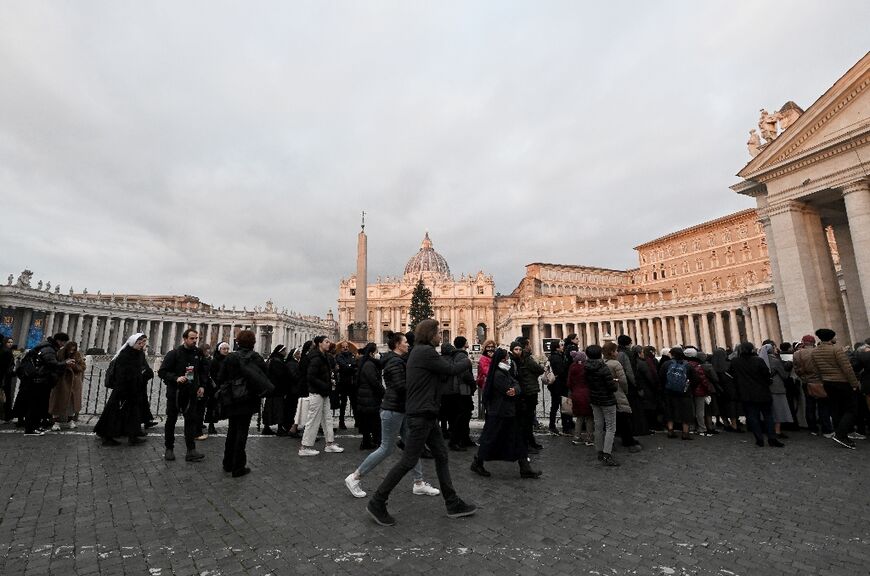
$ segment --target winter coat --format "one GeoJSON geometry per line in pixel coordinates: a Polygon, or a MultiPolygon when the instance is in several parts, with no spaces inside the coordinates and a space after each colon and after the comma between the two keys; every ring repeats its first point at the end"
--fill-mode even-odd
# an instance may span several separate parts
{"type": "Polygon", "coordinates": [[[696,358],[688,358],[686,361],[688,365],[688,375],[691,383],[690,390],[693,397],[705,397],[709,395],[713,392],[712,386],[702,365],[696,358]]]}
{"type": "Polygon", "coordinates": [[[816,369],[813,359],[813,354],[814,348],[803,348],[796,351],[793,356],[793,366],[795,374],[803,383],[821,383],[821,379],[816,369]]]}
{"type": "Polygon", "coordinates": [[[178,383],[177,378],[185,375],[188,366],[194,366],[193,390],[206,386],[208,373],[204,371],[204,357],[201,350],[197,347],[189,348],[181,345],[166,354],[158,371],[159,376],[167,386],[189,386],[191,383],[178,383]]]}
{"type": "Polygon", "coordinates": [[[617,354],[617,359],[622,366],[626,376],[628,386],[633,392],[635,388],[635,369],[637,362],[637,355],[632,352],[629,347],[619,346],[617,354]]]}
{"type": "Polygon", "coordinates": [[[586,360],[585,369],[586,381],[590,391],[590,404],[600,406],[613,406],[617,405],[615,393],[618,388],[618,384],[611,371],[603,359],[599,359],[586,360]]]}
{"type": "Polygon", "coordinates": [[[519,383],[524,396],[537,395],[540,391],[539,377],[544,373],[544,367],[537,363],[531,355],[524,353],[521,361],[517,363],[518,367],[519,383]]]}
{"type": "Polygon", "coordinates": [[[218,387],[220,388],[226,383],[243,377],[248,390],[248,397],[241,401],[233,403],[225,407],[225,415],[229,417],[236,416],[247,416],[258,412],[260,405],[260,398],[274,394],[274,386],[267,374],[268,369],[262,356],[250,349],[243,348],[238,351],[230,353],[222,363],[218,377],[218,387]]]}
{"type": "Polygon", "coordinates": [[[867,348],[855,354],[855,362],[858,367],[861,385],[861,390],[865,395],[870,394],[870,348],[867,348]]]}
{"type": "Polygon", "coordinates": [[[331,366],[329,361],[325,354],[320,351],[318,345],[313,345],[308,355],[307,372],[307,381],[309,394],[316,394],[324,397],[328,397],[332,389],[331,366]]]}
{"type": "Polygon", "coordinates": [[[504,418],[514,417],[516,414],[516,404],[521,392],[518,382],[512,377],[508,371],[495,367],[496,372],[493,375],[492,389],[487,391],[485,395],[488,416],[504,418]],[[515,395],[512,397],[507,395],[507,391],[511,388],[515,390],[515,395]]]}
{"type": "MultiPolygon", "coordinates": [[[[48,412],[57,417],[66,417],[78,414],[81,410],[83,376],[86,366],[84,358],[80,352],[76,351],[73,357],[76,363],[68,366],[58,380],[57,384],[51,392],[48,412]]],[[[58,358],[65,361],[65,358],[58,358]]]]}
{"type": "Polygon", "coordinates": [[[772,398],[770,390],[771,378],[767,366],[760,357],[754,355],[750,356],[738,356],[732,360],[728,372],[734,380],[737,392],[742,401],[758,403],[770,402],[772,398]]]}
{"type": "Polygon", "coordinates": [[[617,405],[617,412],[631,413],[631,408],[629,403],[627,394],[628,390],[628,380],[623,365],[619,360],[613,359],[609,359],[604,362],[610,370],[612,377],[618,381],[618,387],[614,393],[617,405]]]}
{"type": "Polygon", "coordinates": [[[487,376],[491,363],[492,358],[484,353],[478,360],[478,367],[476,381],[478,389],[482,390],[484,389],[487,376]]]}
{"type": "MultiPolygon", "coordinates": [[[[456,394],[464,396],[471,396],[475,389],[475,379],[471,367],[470,358],[468,364],[468,369],[457,375],[448,378],[446,384],[444,394],[456,394]]],[[[468,359],[468,353],[464,350],[459,350],[449,345],[442,345],[442,356],[449,356],[451,362],[462,361],[463,358],[468,359]]]]}
{"type": "Polygon", "coordinates": [[[290,378],[290,385],[287,394],[288,397],[297,398],[306,394],[302,382],[300,363],[295,358],[289,357],[285,362],[290,378]]]}
{"type": "Polygon", "coordinates": [[[786,394],[786,381],[788,380],[791,366],[790,362],[785,363],[779,358],[773,355],[769,356],[771,377],[772,379],[770,388],[771,394],[786,394]]]}
{"type": "Polygon", "coordinates": [[[385,392],[381,402],[381,409],[401,413],[405,413],[406,395],[406,357],[400,356],[392,351],[388,351],[381,359],[383,366],[383,377],[385,385],[385,392]]]}
{"type": "Polygon", "coordinates": [[[552,393],[561,397],[567,395],[567,373],[568,367],[564,356],[558,352],[552,352],[549,357],[550,367],[555,377],[555,381],[547,387],[552,393]]]}
{"type": "Polygon", "coordinates": [[[348,350],[347,352],[342,352],[336,355],[335,360],[338,370],[338,384],[342,391],[351,391],[355,384],[354,380],[357,373],[358,362],[355,355],[348,350]]]}
{"type": "Polygon", "coordinates": [[[637,369],[635,375],[635,384],[639,394],[642,398],[642,405],[645,410],[652,410],[658,407],[658,397],[660,388],[658,378],[655,362],[652,358],[637,358],[637,369]]]}
{"type": "Polygon", "coordinates": [[[368,415],[377,414],[381,407],[382,400],[385,393],[385,388],[382,382],[382,370],[380,361],[371,357],[363,357],[360,362],[357,375],[357,399],[356,410],[359,414],[368,415]]]}
{"type": "Polygon", "coordinates": [[[824,382],[837,382],[848,383],[855,388],[859,388],[859,383],[846,353],[841,347],[835,345],[830,342],[820,342],[817,347],[813,350],[812,359],[816,368],[816,371],[824,382]]]}
{"type": "Polygon", "coordinates": [[[593,416],[590,402],[590,391],[586,379],[586,367],[584,363],[578,362],[572,362],[568,370],[567,382],[567,386],[570,391],[572,401],[573,415],[587,417],[593,416]]]}
{"type": "Polygon", "coordinates": [[[467,356],[453,363],[439,355],[433,346],[429,344],[415,344],[409,355],[406,368],[406,415],[423,415],[438,416],[444,378],[448,376],[457,375],[470,368],[470,361],[467,356]]]}

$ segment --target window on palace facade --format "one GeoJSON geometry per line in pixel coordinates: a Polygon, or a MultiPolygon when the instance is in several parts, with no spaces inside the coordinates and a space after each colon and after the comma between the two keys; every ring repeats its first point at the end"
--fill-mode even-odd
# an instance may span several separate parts
{"type": "Polygon", "coordinates": [[[727,243],[731,241],[732,238],[730,229],[726,229],[723,233],[722,235],[722,239],[723,243],[727,243]]]}
{"type": "Polygon", "coordinates": [[[693,250],[700,250],[701,246],[701,243],[699,239],[695,239],[693,242],[693,250]]]}
{"type": "Polygon", "coordinates": [[[729,246],[726,251],[725,258],[726,256],[726,263],[729,264],[734,264],[735,262],[735,256],[731,246],[729,246]]]}
{"type": "Polygon", "coordinates": [[[711,251],[710,262],[711,267],[715,267],[719,266],[719,259],[716,250],[711,251]]]}
{"type": "Polygon", "coordinates": [[[706,285],[704,280],[701,280],[699,283],[699,293],[704,293],[706,288],[706,285]]]}
{"type": "Polygon", "coordinates": [[[749,247],[747,242],[744,242],[742,247],[741,249],[741,253],[742,261],[744,262],[748,261],[751,257],[751,250],[749,247]]]}
{"type": "Polygon", "coordinates": [[[677,274],[677,269],[676,265],[672,265],[671,268],[670,272],[672,276],[676,276],[677,274]]]}
{"type": "Polygon", "coordinates": [[[687,244],[686,242],[683,242],[680,244],[680,248],[681,254],[686,254],[688,250],[687,249],[687,244]]]}
{"type": "Polygon", "coordinates": [[[701,259],[699,257],[696,261],[696,270],[699,271],[703,270],[703,263],[701,259]]]}
{"type": "Polygon", "coordinates": [[[713,290],[717,291],[721,289],[721,281],[719,277],[715,277],[712,281],[712,286],[713,290]]]}
{"type": "Polygon", "coordinates": [[[715,240],[714,235],[713,233],[709,233],[708,236],[708,243],[709,247],[711,247],[715,245],[715,240]]]}
{"type": "Polygon", "coordinates": [[[689,272],[689,265],[687,261],[683,261],[682,266],[682,273],[684,274],[688,274],[689,272]]]}
{"type": "Polygon", "coordinates": [[[478,286],[477,289],[477,294],[479,295],[483,295],[485,291],[483,286],[478,286]]]}
{"type": "Polygon", "coordinates": [[[356,290],[353,288],[350,289],[350,294],[351,296],[355,296],[356,294],[356,290]]]}

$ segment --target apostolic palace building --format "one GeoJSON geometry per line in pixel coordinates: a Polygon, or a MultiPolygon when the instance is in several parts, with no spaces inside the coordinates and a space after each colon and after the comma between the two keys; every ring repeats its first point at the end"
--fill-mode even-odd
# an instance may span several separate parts
{"type": "Polygon", "coordinates": [[[435,250],[427,232],[419,251],[410,258],[401,277],[380,278],[371,286],[366,281],[365,233],[360,233],[357,274],[340,280],[338,304],[339,326],[343,337],[349,336],[353,326],[364,327],[365,338],[382,344],[384,331],[408,330],[411,295],[419,277],[432,292],[432,304],[446,340],[461,335],[476,343],[490,337],[503,344],[522,334],[531,338],[536,352],[542,354],[544,338],[561,338],[576,332],[584,346],[629,334],[636,343],[661,347],[690,343],[711,351],[713,347],[732,347],[743,340],[794,341],[822,326],[834,329],[844,343],[870,337],[867,305],[870,301],[870,129],[870,57],[869,53],[805,111],[789,101],[772,115],[763,110],[759,122],[760,136],[753,128],[747,145],[752,159],[738,174],[743,180],[731,189],[755,198],[759,206],[668,234],[637,247],[638,268],[627,270],[612,270],[572,264],[529,263],[525,276],[509,296],[497,296],[492,277],[483,272],[453,278],[445,258],[435,250]]]}

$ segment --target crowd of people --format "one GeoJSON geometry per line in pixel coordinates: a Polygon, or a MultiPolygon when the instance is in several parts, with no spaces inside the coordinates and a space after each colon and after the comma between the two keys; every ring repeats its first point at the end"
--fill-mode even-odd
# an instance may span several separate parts
{"type": "MultiPolygon", "coordinates": [[[[323,436],[323,453],[343,453],[335,438],[352,413],[366,455],[344,481],[354,498],[368,497],[361,481],[398,448],[403,451],[368,500],[366,511],[380,525],[396,524],[387,509],[388,497],[412,469],[412,494],[443,497],[448,516],[456,518],[476,513],[476,507],[460,499],[451,480],[447,453],[472,451],[469,468],[480,476],[491,477],[485,463],[496,461],[518,462],[520,478],[536,479],[542,476],[530,459],[544,448],[537,439],[539,397],[544,384],[550,397],[549,432],[570,438],[575,446],[594,447],[602,466],[620,466],[614,455],[615,440],[630,454],[644,450],[638,438],[658,432],[682,441],[725,433],[752,433],[758,447],[784,448],[788,433],[804,426],[814,435],[827,437],[848,450],[865,437],[870,419],[870,339],[848,348],[837,344],[835,332],[823,328],[795,343],[743,342],[734,349],[701,350],[691,345],[660,350],[633,345],[629,336],[581,350],[575,333],[554,345],[544,363],[534,358],[529,338],[520,337],[504,347],[491,340],[484,342],[475,372],[465,337],[442,343],[437,320],[423,320],[412,333],[389,333],[385,355],[372,342],[357,351],[348,341],[336,344],[321,335],[294,350],[278,344],[266,360],[255,351],[255,334],[247,329],[238,333],[234,344],[219,342],[213,357],[194,329],[184,331],[180,345],[165,355],[157,372],[165,388],[164,460],[175,461],[176,422],[182,417],[186,462],[201,462],[205,457],[195,445],[216,432],[215,423],[227,421],[222,468],[234,477],[248,475],[246,444],[253,416],[261,411],[264,434],[300,439],[299,457],[318,456],[317,439],[323,436]],[[485,424],[476,442],[469,431],[477,396],[485,424]],[[424,480],[424,458],[434,459],[438,488],[424,480]]],[[[66,334],[59,332],[14,361],[12,341],[3,338],[0,355],[5,420],[18,417],[28,437],[74,425],[80,409],[84,358],[66,334]],[[14,404],[9,382],[17,376],[21,384],[14,404]]],[[[147,336],[139,332],[130,336],[108,366],[104,383],[112,391],[93,430],[105,446],[144,444],[148,428],[157,424],[148,403],[147,386],[154,374],[146,359],[147,336]]]]}

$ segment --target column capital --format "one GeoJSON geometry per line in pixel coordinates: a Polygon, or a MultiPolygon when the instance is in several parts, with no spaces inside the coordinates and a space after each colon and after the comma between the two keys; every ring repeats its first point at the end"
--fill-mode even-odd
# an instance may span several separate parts
{"type": "Polygon", "coordinates": [[[855,192],[870,192],[870,180],[866,179],[861,179],[845,184],[839,188],[843,197],[845,197],[855,192]]]}

